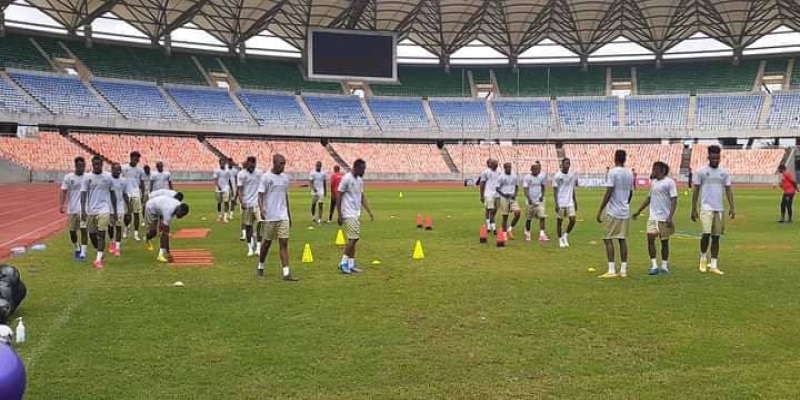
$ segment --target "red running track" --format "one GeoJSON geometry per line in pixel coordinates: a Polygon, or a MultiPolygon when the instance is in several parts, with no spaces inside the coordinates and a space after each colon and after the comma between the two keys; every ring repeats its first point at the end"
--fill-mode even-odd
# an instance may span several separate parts
{"type": "Polygon", "coordinates": [[[0,260],[8,259],[10,253],[10,249],[19,246],[27,247],[40,242],[63,230],[66,226],[66,215],[59,214],[58,205],[58,196],[59,186],[55,184],[9,184],[0,186],[0,260]]]}

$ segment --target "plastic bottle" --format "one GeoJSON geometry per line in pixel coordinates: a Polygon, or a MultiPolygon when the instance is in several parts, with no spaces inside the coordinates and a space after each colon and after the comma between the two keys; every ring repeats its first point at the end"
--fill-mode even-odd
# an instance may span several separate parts
{"type": "Polygon", "coordinates": [[[26,339],[26,329],[23,323],[23,321],[22,317],[18,317],[18,324],[16,328],[16,333],[15,337],[16,339],[16,343],[24,343],[26,339]]]}
{"type": "Polygon", "coordinates": [[[45,244],[37,244],[30,247],[30,250],[39,251],[46,250],[46,248],[47,248],[45,244]]]}

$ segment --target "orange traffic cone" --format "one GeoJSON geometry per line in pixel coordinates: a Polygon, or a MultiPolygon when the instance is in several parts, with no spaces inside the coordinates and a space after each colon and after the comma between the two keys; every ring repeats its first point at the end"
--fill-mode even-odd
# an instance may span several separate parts
{"type": "Polygon", "coordinates": [[[416,219],[416,227],[419,228],[423,228],[423,219],[422,214],[417,214],[416,219]]]}
{"type": "Polygon", "coordinates": [[[479,231],[479,239],[480,243],[487,243],[488,239],[488,234],[486,226],[482,224],[479,231]]]}
{"type": "Polygon", "coordinates": [[[427,216],[425,224],[425,230],[432,230],[433,228],[432,218],[431,216],[427,216]]]}
{"type": "Polygon", "coordinates": [[[507,233],[504,230],[500,229],[497,234],[496,245],[498,247],[505,247],[506,242],[507,238],[506,237],[507,233]]]}

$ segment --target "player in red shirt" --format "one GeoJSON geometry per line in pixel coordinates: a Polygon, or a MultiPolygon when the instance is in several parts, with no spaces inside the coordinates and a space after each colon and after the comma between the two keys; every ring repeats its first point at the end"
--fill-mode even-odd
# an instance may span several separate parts
{"type": "Polygon", "coordinates": [[[785,164],[781,164],[778,169],[778,170],[781,175],[781,187],[783,194],[781,204],[781,218],[778,223],[793,223],[793,216],[792,205],[794,196],[798,188],[795,178],[786,168],[785,164]],[[785,218],[788,212],[788,220],[785,218]]]}
{"type": "Polygon", "coordinates": [[[337,164],[334,168],[334,172],[331,176],[331,196],[330,205],[329,218],[328,223],[331,223],[332,221],[333,214],[336,209],[338,198],[338,188],[343,175],[340,171],[340,168],[337,164]]]}

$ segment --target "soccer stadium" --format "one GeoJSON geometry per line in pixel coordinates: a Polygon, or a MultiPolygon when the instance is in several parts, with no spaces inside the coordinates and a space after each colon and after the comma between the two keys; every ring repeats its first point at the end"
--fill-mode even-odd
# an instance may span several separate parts
{"type": "Polygon", "coordinates": [[[792,223],[800,126],[800,2],[789,0],[57,0],[0,0],[0,221],[0,399],[217,399],[798,398],[800,310],[795,306],[799,230],[792,223]]]}

